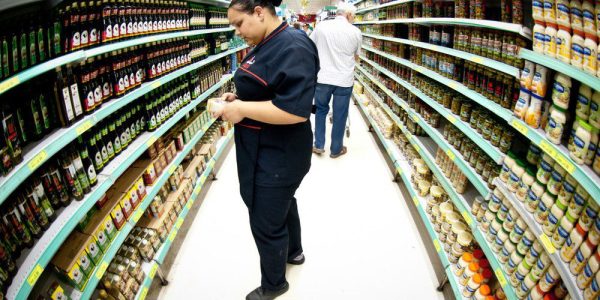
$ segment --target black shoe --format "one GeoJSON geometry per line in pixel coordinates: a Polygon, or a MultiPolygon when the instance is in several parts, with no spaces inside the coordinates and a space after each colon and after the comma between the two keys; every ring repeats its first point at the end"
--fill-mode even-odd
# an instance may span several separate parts
{"type": "Polygon", "coordinates": [[[292,259],[289,259],[287,262],[287,263],[295,265],[300,265],[304,263],[305,261],[305,257],[303,253],[301,253],[301,254],[292,259]]]}
{"type": "Polygon", "coordinates": [[[265,289],[261,287],[259,287],[254,290],[246,296],[246,300],[272,300],[285,293],[289,290],[289,284],[286,282],[284,287],[279,290],[275,291],[265,289]]]}

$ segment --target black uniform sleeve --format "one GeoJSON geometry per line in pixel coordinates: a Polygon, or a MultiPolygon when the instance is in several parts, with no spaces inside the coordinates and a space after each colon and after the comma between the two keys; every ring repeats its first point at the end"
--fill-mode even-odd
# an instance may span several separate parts
{"type": "Polygon", "coordinates": [[[277,60],[275,65],[270,68],[275,71],[271,73],[269,85],[273,88],[276,97],[271,101],[275,106],[289,113],[305,118],[310,117],[317,78],[318,66],[318,59],[315,53],[304,48],[300,47],[290,47],[289,50],[281,51],[282,58],[277,60]]]}

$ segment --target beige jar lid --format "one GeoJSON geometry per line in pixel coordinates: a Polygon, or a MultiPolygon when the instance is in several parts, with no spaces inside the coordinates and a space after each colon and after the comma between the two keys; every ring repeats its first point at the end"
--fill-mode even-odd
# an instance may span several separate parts
{"type": "Polygon", "coordinates": [[[473,236],[469,233],[465,231],[464,231],[459,234],[458,233],[457,241],[460,245],[465,247],[469,246],[472,242],[473,240],[473,236]]]}
{"type": "Polygon", "coordinates": [[[432,196],[437,198],[442,196],[442,195],[444,191],[440,186],[434,185],[432,186],[431,187],[430,192],[432,196]]]}

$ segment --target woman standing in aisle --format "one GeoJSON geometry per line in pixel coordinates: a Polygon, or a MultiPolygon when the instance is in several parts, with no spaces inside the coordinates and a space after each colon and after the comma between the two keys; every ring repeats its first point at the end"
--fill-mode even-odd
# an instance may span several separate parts
{"type": "Polygon", "coordinates": [[[277,18],[275,8],[281,4],[281,0],[232,0],[228,10],[228,20],[240,36],[253,48],[242,61],[234,76],[237,95],[228,92],[221,97],[227,101],[222,110],[213,113],[227,121],[235,123],[235,141],[240,192],[249,212],[250,226],[260,256],[261,276],[261,286],[247,295],[246,299],[274,299],[287,291],[289,287],[285,277],[286,263],[302,264],[304,259],[300,233],[300,224],[297,205],[294,194],[310,167],[312,140],[310,117],[319,67],[318,54],[315,46],[306,34],[292,28],[277,18]]]}

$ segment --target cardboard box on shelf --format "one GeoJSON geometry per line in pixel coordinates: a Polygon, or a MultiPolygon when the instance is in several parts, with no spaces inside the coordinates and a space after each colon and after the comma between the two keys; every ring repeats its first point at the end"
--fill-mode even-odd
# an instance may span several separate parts
{"type": "Polygon", "coordinates": [[[110,244],[111,239],[105,230],[105,223],[107,216],[110,221],[110,217],[104,210],[100,210],[93,214],[86,227],[80,231],[85,234],[93,236],[100,250],[104,252],[108,248],[110,244]]]}
{"type": "Polygon", "coordinates": [[[86,249],[92,237],[74,230],[61,246],[53,258],[51,262],[62,278],[81,290],[85,285],[88,278],[95,266],[86,249]]]}
{"type": "Polygon", "coordinates": [[[130,167],[137,169],[142,172],[143,181],[146,187],[147,186],[152,186],[157,179],[159,175],[156,170],[154,164],[154,160],[148,159],[139,159],[130,167]]]}

